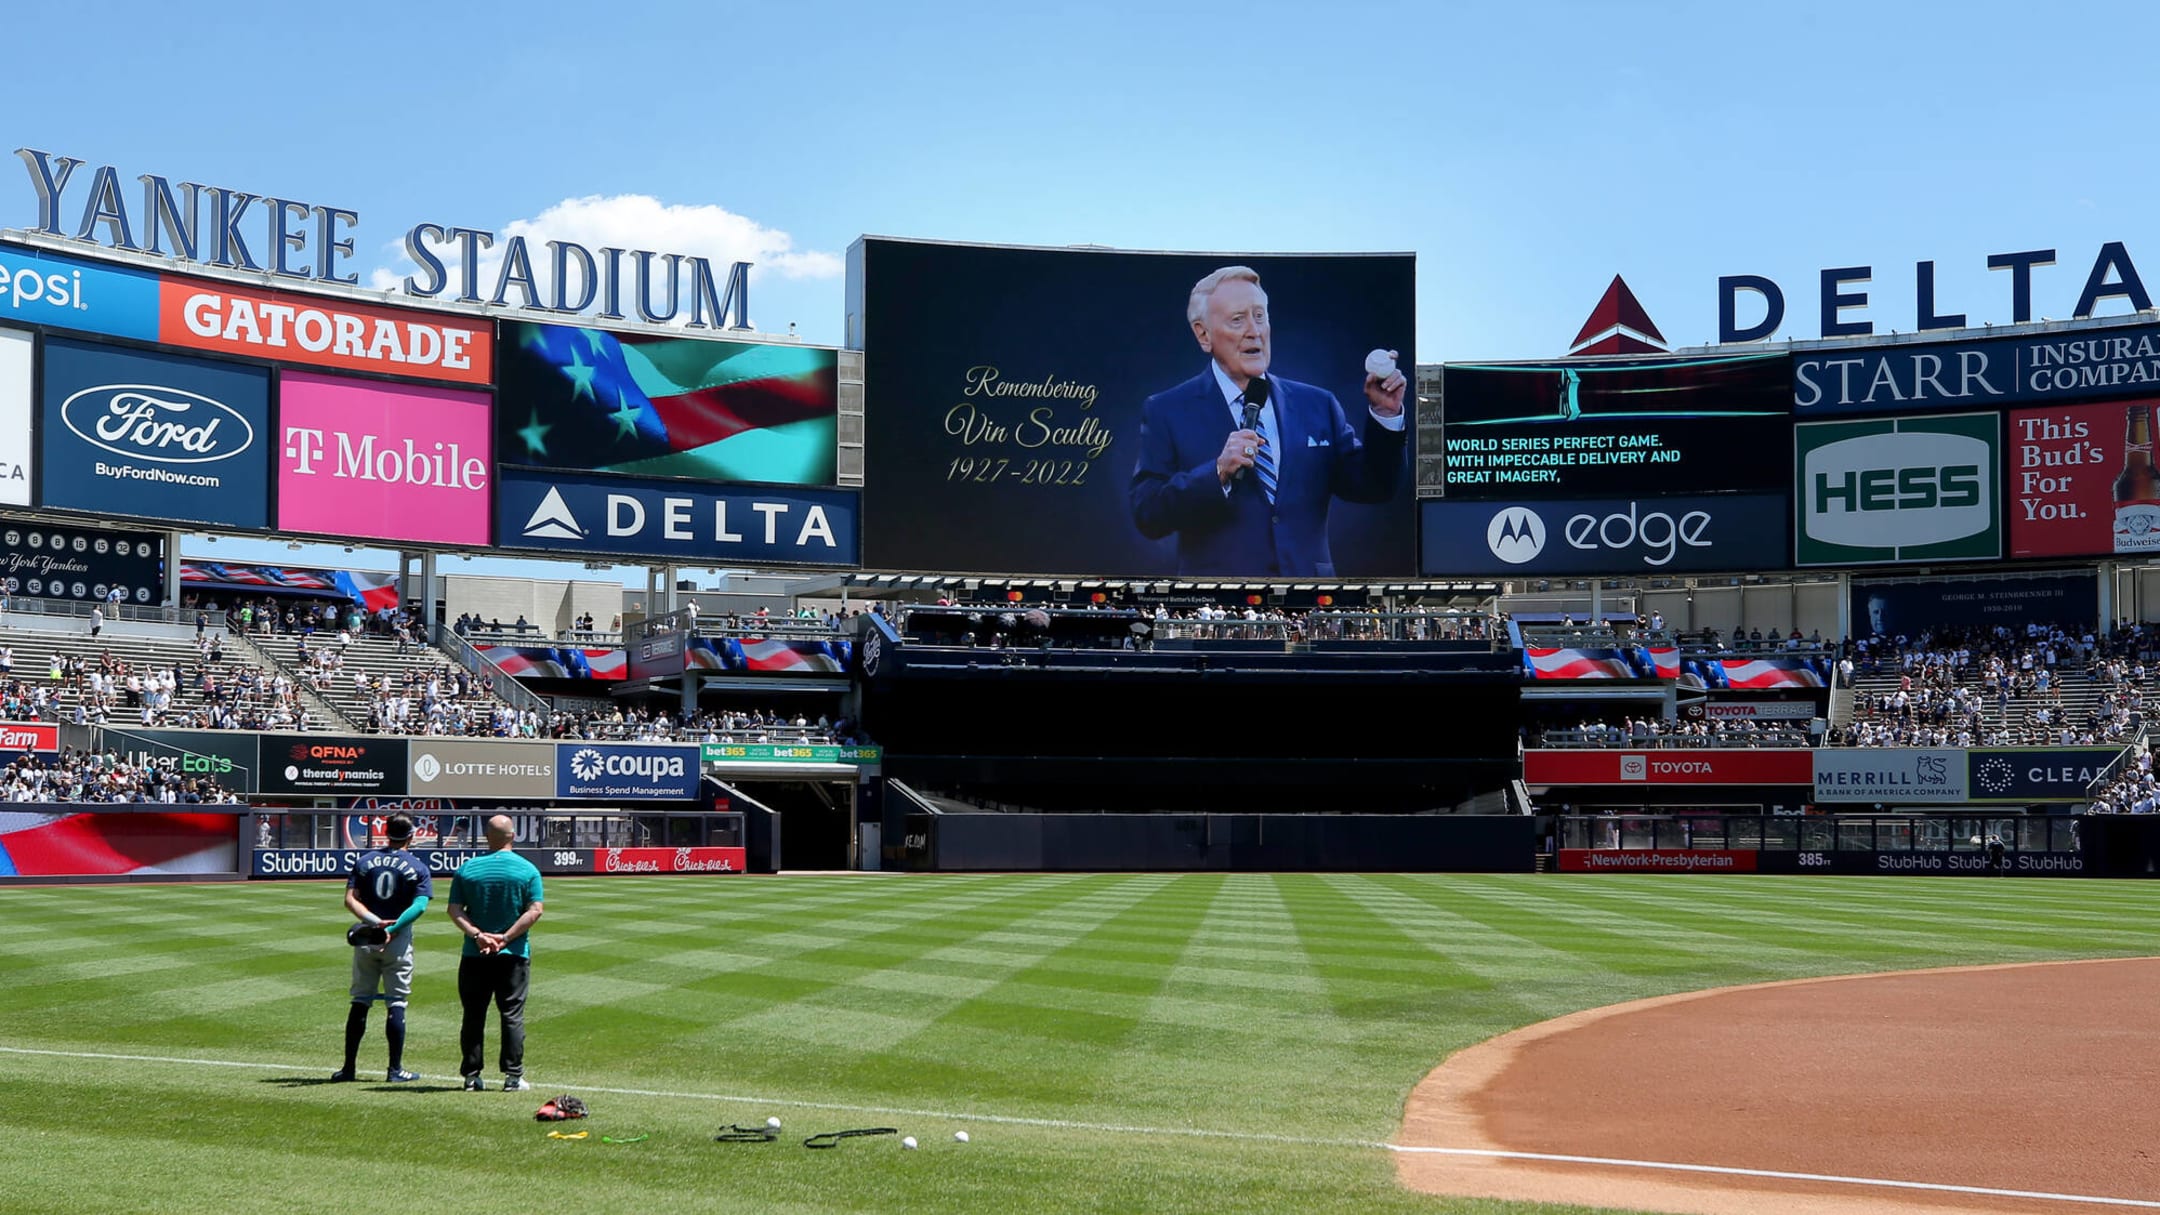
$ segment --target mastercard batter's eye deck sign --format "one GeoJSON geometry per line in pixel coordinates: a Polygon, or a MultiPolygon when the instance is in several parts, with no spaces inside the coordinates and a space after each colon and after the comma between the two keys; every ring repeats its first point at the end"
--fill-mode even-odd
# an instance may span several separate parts
{"type": "Polygon", "coordinates": [[[40,501],[46,507],[255,529],[268,527],[269,374],[267,370],[50,338],[44,344],[41,402],[40,501]]]}

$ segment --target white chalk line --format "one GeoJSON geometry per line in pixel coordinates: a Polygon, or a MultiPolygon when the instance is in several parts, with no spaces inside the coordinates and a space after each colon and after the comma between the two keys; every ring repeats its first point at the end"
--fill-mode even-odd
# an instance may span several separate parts
{"type": "Polygon", "coordinates": [[[1684,1172],[1763,1179],[1785,1180],[1950,1193],[1970,1196],[2015,1198],[2160,1210],[2160,1201],[1961,1185],[1746,1168],[1519,1151],[1412,1146],[1388,1144],[1388,1150],[1404,1154],[1420,1154],[1592,1165],[1622,1168],[1684,1172]]]}
{"type": "MultiPolygon", "coordinates": [[[[1305,1146],[1375,1149],[1399,1153],[1584,1165],[1894,1189],[2159,1210],[2160,1201],[1775,1170],[1492,1149],[1431,1147],[1349,1139],[1310,1137],[1197,1128],[1147,1126],[728,1094],[602,1086],[558,1079],[540,1087],[565,1087],[592,1093],[894,1116],[932,1118],[996,1125],[1305,1146]]],[[[0,1054],[170,1065],[304,1072],[306,1065],[236,1060],[26,1048],[0,1045],[0,1054]]]]}

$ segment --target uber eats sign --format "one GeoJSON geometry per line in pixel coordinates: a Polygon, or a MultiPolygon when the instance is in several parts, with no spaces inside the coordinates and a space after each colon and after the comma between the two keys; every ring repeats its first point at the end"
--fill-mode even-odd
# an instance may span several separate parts
{"type": "Polygon", "coordinates": [[[1910,561],[1992,559],[2001,556],[2000,422],[1997,413],[1796,424],[1795,429],[1795,562],[1802,567],[1910,561]]]}

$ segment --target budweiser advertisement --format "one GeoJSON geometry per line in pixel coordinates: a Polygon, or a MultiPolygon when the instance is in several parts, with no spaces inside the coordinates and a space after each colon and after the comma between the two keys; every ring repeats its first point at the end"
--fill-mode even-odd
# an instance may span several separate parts
{"type": "Polygon", "coordinates": [[[1524,752],[1524,782],[1530,786],[1601,785],[1812,785],[1814,778],[1813,753],[1805,749],[1736,749],[1662,750],[1537,749],[1524,752]]]}
{"type": "Polygon", "coordinates": [[[2160,555],[2160,476],[2153,464],[2155,399],[2012,411],[2010,417],[2009,543],[2012,557],[2100,556],[2114,554],[2160,555]]]}
{"type": "Polygon", "coordinates": [[[491,399],[486,394],[285,372],[280,381],[281,452],[278,467],[278,529],[346,538],[485,546],[490,539],[491,399]]]}

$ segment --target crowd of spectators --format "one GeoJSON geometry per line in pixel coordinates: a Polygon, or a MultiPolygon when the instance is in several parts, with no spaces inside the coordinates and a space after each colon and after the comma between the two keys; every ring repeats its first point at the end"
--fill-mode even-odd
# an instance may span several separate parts
{"type": "Polygon", "coordinates": [[[1842,647],[1837,676],[1848,687],[1863,679],[1878,686],[1856,690],[1853,721],[1830,738],[1831,745],[1874,746],[2085,745],[2129,742],[2138,733],[2147,671],[2144,656],[2149,639],[2141,626],[2126,626],[2103,636],[2033,621],[2021,626],[1952,628],[1853,640],[1842,647]],[[2080,683],[2095,692],[2070,703],[2065,690],[2080,683]]]}
{"type": "Polygon", "coordinates": [[[1793,748],[1813,745],[1807,729],[1786,723],[1736,721],[1712,723],[1707,721],[1668,721],[1645,717],[1628,717],[1619,722],[1586,720],[1573,727],[1546,727],[1537,732],[1531,746],[1562,748],[1621,748],[1642,749],[1662,747],[1701,748],[1793,748]]]}
{"type": "Polygon", "coordinates": [[[11,803],[41,803],[62,802],[184,804],[236,804],[242,801],[211,778],[185,775],[157,765],[141,765],[124,762],[115,754],[81,751],[69,748],[49,760],[27,755],[0,769],[0,801],[11,803]]]}
{"type": "Polygon", "coordinates": [[[0,714],[14,721],[62,721],[79,725],[122,725],[206,729],[292,730],[308,728],[292,680],[281,673],[265,674],[246,664],[227,661],[219,638],[205,637],[197,642],[197,659],[188,665],[132,663],[105,649],[95,657],[53,654],[40,670],[21,670],[12,645],[0,645],[0,714]],[[192,704],[177,703],[184,691],[193,691],[192,704]]]}
{"type": "Polygon", "coordinates": [[[2092,814],[2147,814],[2160,813],[2160,781],[2156,781],[2153,771],[2153,757],[2148,747],[2141,742],[2114,776],[2094,791],[2086,812],[2092,814]]]}

